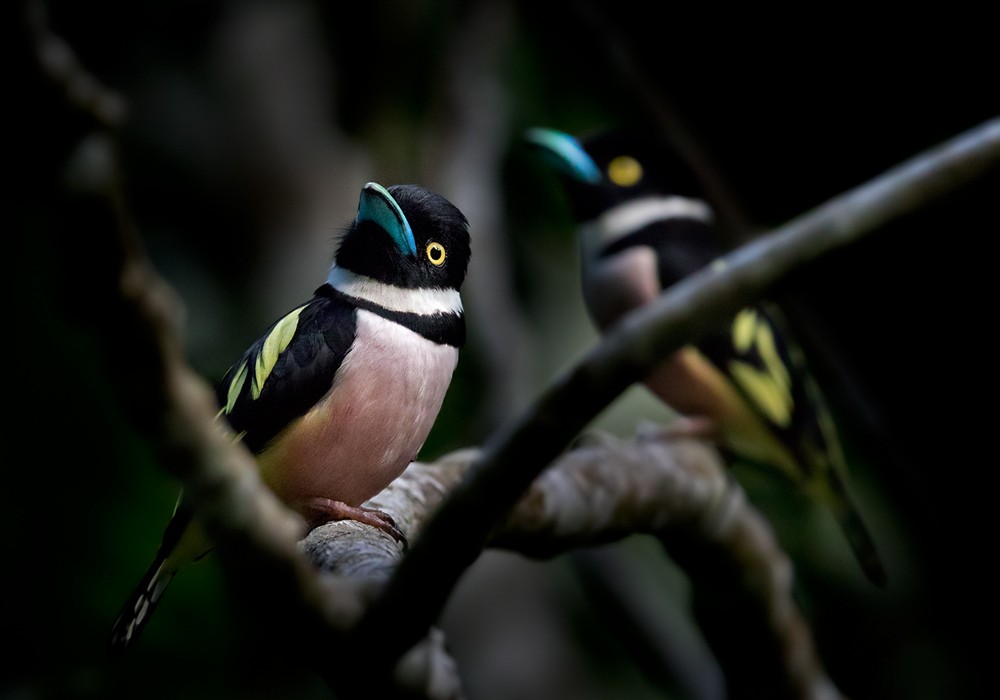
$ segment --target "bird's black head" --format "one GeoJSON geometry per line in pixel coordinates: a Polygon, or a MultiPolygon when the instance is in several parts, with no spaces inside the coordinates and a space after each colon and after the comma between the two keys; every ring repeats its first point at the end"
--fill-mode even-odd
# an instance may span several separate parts
{"type": "Polygon", "coordinates": [[[624,129],[604,131],[580,138],[556,130],[536,128],[526,132],[525,140],[560,177],[574,216],[579,221],[589,221],[619,203],[645,196],[677,195],[703,200],[704,194],[692,170],[665,141],[648,134],[624,129]]]}
{"type": "Polygon", "coordinates": [[[376,183],[369,183],[362,189],[357,217],[342,237],[334,259],[337,266],[391,285],[407,288],[443,288],[460,289],[465,277],[471,254],[471,247],[467,221],[462,212],[444,197],[416,185],[396,185],[386,189],[376,183]]]}

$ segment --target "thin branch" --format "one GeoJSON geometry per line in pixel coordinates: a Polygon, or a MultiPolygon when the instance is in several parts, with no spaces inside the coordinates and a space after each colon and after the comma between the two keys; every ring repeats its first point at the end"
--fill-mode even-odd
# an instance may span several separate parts
{"type": "Polygon", "coordinates": [[[301,520],[277,500],[261,481],[253,455],[214,419],[219,409],[213,389],[185,362],[182,334],[184,309],[177,293],[152,267],[127,211],[112,132],[121,123],[123,99],[86,70],[68,44],[49,29],[42,3],[30,3],[28,24],[43,78],[65,93],[67,109],[88,115],[92,132],[84,135],[66,161],[63,196],[75,205],[73,214],[92,219],[72,221],[75,230],[101,231],[114,238],[118,296],[105,311],[114,315],[113,324],[94,324],[97,329],[111,335],[105,339],[110,363],[120,375],[129,375],[122,387],[130,414],[151,444],[164,471],[180,479],[189,498],[221,552],[223,563],[250,574],[241,579],[268,592],[267,599],[303,629],[327,644],[336,643],[335,631],[345,629],[361,615],[361,599],[350,582],[321,577],[298,552],[297,541],[303,529],[301,520]]]}
{"type": "Polygon", "coordinates": [[[726,696],[722,670],[714,658],[706,658],[691,638],[691,634],[680,621],[680,617],[690,615],[688,599],[680,595],[677,600],[666,600],[665,589],[650,584],[647,561],[629,555],[618,546],[578,549],[567,558],[587,596],[587,608],[607,626],[611,635],[648,681],[664,697],[697,698],[703,700],[720,699],[726,696]]]}
{"type": "Polygon", "coordinates": [[[176,293],[151,266],[121,207],[121,199],[117,186],[109,181],[103,193],[117,210],[122,232],[123,260],[120,272],[121,322],[132,329],[146,329],[142,343],[130,344],[128,359],[142,376],[159,379],[159,386],[147,384],[143,388],[143,397],[163,397],[157,414],[147,414],[143,428],[152,441],[163,469],[182,480],[187,495],[220,548],[266,553],[248,557],[248,566],[261,578],[260,566],[271,570],[265,578],[285,582],[288,601],[304,598],[335,628],[345,628],[360,612],[355,595],[345,590],[333,596],[298,553],[296,543],[303,529],[300,519],[282,505],[261,482],[253,455],[214,419],[219,409],[213,389],[183,360],[179,321],[182,313],[176,293]]]}
{"type": "Polygon", "coordinates": [[[631,384],[646,374],[659,359],[705,330],[710,323],[736,311],[796,267],[863,236],[894,219],[914,211],[975,179],[1000,159],[1000,120],[993,120],[928,151],[729,254],[716,265],[684,280],[654,303],[627,316],[578,363],[561,375],[525,413],[491,436],[480,458],[428,525],[390,581],[383,596],[369,607],[354,636],[359,648],[380,639],[386,659],[396,658],[423,636],[443,608],[462,572],[476,560],[496,526],[501,523],[536,476],[555,458],[579,430],[631,384]],[[394,629],[391,639],[384,639],[381,630],[394,629]]]}
{"type": "Polygon", "coordinates": [[[25,5],[25,20],[35,52],[35,59],[41,71],[48,81],[62,90],[67,104],[87,115],[98,125],[108,128],[118,127],[124,122],[127,112],[127,101],[117,92],[107,87],[82,64],[72,47],[60,36],[51,31],[48,22],[48,12],[45,3],[40,0],[29,0],[25,5]]]}
{"type": "MultiPolygon", "coordinates": [[[[696,583],[711,582],[712,600],[740,600],[745,611],[736,622],[727,612],[725,626],[707,616],[710,645],[724,649],[726,639],[736,636],[754,643],[746,645],[738,667],[751,666],[755,673],[738,676],[745,687],[774,689],[773,697],[828,698],[840,696],[821,665],[808,629],[792,598],[791,564],[779,546],[766,520],[753,508],[714,450],[698,441],[645,436],[626,442],[603,434],[565,453],[537,478],[490,539],[489,546],[510,549],[532,557],[546,558],[617,540],[635,533],[653,533],[662,538],[696,576],[696,583]],[[737,575],[715,576],[722,568],[737,575]]],[[[387,534],[350,522],[336,522],[317,528],[303,541],[303,549],[317,566],[329,572],[360,577],[371,583],[371,594],[385,581],[402,556],[387,534]]],[[[464,449],[432,463],[415,463],[369,505],[389,512],[413,538],[437,506],[454,489],[481,453],[464,449]]],[[[427,687],[421,673],[440,675],[451,660],[440,650],[426,655],[424,665],[409,670],[408,687],[427,687]]],[[[357,678],[358,690],[380,691],[376,674],[357,678]]],[[[666,651],[656,661],[665,664],[666,651]]]]}

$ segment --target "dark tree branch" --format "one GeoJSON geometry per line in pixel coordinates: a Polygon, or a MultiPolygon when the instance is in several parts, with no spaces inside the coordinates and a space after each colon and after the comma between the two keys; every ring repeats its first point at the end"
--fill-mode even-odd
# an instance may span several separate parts
{"type": "Polygon", "coordinates": [[[51,31],[48,22],[48,9],[42,0],[29,0],[25,4],[25,20],[35,52],[35,59],[40,70],[47,80],[62,91],[68,105],[91,118],[96,124],[106,128],[114,128],[123,124],[127,113],[127,101],[117,92],[108,88],[81,63],[74,50],[62,37],[51,31]]]}
{"type": "Polygon", "coordinates": [[[849,243],[975,179],[1000,159],[1000,120],[993,120],[926,152],[731,253],[713,266],[683,281],[656,302],[627,316],[578,363],[556,381],[526,412],[494,434],[484,447],[483,454],[437,513],[395,573],[383,596],[370,606],[354,634],[358,645],[370,644],[391,626],[395,633],[383,646],[387,657],[397,657],[422,637],[441,611],[461,573],[475,561],[495,528],[501,523],[530,484],[582,428],[628,386],[646,374],[657,360],[705,330],[710,323],[731,313],[763,293],[793,268],[849,243]]]}
{"type": "MultiPolygon", "coordinates": [[[[740,600],[738,617],[725,605],[725,616],[703,615],[712,648],[725,649],[726,641],[735,636],[746,642],[738,667],[754,669],[736,676],[745,687],[770,689],[774,697],[823,698],[839,695],[817,657],[809,630],[792,598],[791,564],[777,543],[768,523],[749,503],[715,451],[700,442],[659,437],[654,434],[627,441],[601,435],[562,455],[534,482],[490,538],[488,546],[510,549],[532,557],[546,558],[613,541],[637,532],[659,535],[695,575],[696,584],[710,583],[712,602],[740,600]]],[[[350,522],[335,522],[316,529],[302,543],[307,556],[323,570],[369,582],[369,594],[375,593],[401,559],[399,550],[385,533],[350,522]]],[[[418,534],[438,504],[453,490],[480,455],[478,450],[462,450],[432,463],[415,463],[370,504],[392,514],[411,538],[418,534]]],[[[421,674],[440,676],[451,660],[439,650],[424,654],[424,664],[411,668],[403,686],[425,688],[431,685],[421,674]]],[[[376,674],[356,677],[357,692],[380,690],[376,674]]],[[[666,651],[655,662],[666,664],[666,651]]],[[[657,622],[646,620],[647,633],[657,622]]]]}
{"type": "MultiPolygon", "coordinates": [[[[136,341],[127,348],[130,371],[147,380],[131,399],[144,402],[135,409],[144,416],[141,427],[154,446],[163,469],[182,480],[188,498],[198,511],[220,548],[263,553],[249,558],[249,569],[261,566],[272,571],[268,578],[280,583],[289,602],[305,597],[314,611],[335,627],[344,628],[360,611],[353,594],[327,596],[330,592],[298,554],[296,542],[303,529],[300,519],[282,505],[261,482],[253,455],[214,419],[219,409],[213,389],[183,360],[180,321],[183,312],[175,292],[151,266],[122,209],[122,199],[113,173],[105,173],[107,180],[93,180],[94,196],[102,198],[116,211],[121,227],[122,263],[119,274],[122,303],[118,323],[137,332],[136,341]]],[[[90,142],[91,148],[102,145],[109,150],[103,163],[114,164],[111,144],[90,142]]],[[[120,339],[112,339],[108,348],[120,343],[120,339]]]]}
{"type": "Polygon", "coordinates": [[[726,697],[722,670],[714,660],[704,658],[688,637],[690,632],[677,623],[680,617],[690,615],[687,597],[681,596],[676,600],[666,600],[666,589],[655,588],[650,585],[646,562],[628,554],[615,545],[582,549],[572,552],[568,560],[587,596],[588,608],[602,621],[624,653],[642,673],[649,683],[665,697],[698,698],[705,700],[726,697]]]}
{"type": "Polygon", "coordinates": [[[336,643],[334,631],[346,629],[361,613],[361,600],[353,584],[341,579],[321,578],[298,551],[297,540],[303,529],[301,520],[281,504],[261,482],[253,455],[214,419],[219,409],[213,389],[185,362],[182,337],[184,309],[174,289],[153,268],[132,223],[123,194],[113,130],[120,125],[119,112],[106,109],[108,105],[124,105],[124,100],[81,66],[70,46],[48,28],[43,5],[31,2],[29,22],[43,78],[65,94],[69,110],[89,115],[91,127],[66,160],[63,196],[74,204],[74,211],[92,220],[74,220],[76,231],[100,231],[113,238],[117,297],[106,311],[111,322],[96,325],[118,376],[127,376],[121,387],[128,411],[151,446],[165,471],[181,480],[189,500],[197,510],[226,562],[246,574],[242,580],[267,592],[266,598],[302,630],[322,649],[336,643]]]}

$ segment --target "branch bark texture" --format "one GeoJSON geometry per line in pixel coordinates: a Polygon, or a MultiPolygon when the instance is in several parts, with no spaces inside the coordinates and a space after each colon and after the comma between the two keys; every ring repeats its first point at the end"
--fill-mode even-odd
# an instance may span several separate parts
{"type": "MultiPolygon", "coordinates": [[[[700,610],[711,647],[724,650],[733,635],[745,642],[736,677],[744,688],[767,689],[776,698],[836,698],[840,696],[819,661],[808,627],[792,598],[792,567],[765,519],[753,508],[714,450],[701,442],[641,435],[631,442],[596,433],[579,446],[563,454],[532,485],[490,537],[488,546],[509,549],[535,558],[550,558],[582,548],[608,543],[636,533],[649,533],[661,538],[695,576],[695,591],[703,581],[710,592],[700,610]],[[717,606],[720,601],[740,600],[739,616],[731,616],[731,605],[717,606]]],[[[385,533],[350,522],[335,522],[313,530],[302,543],[307,555],[320,569],[369,581],[375,593],[402,558],[393,541],[385,533]]],[[[479,450],[458,451],[433,463],[415,463],[369,505],[388,511],[412,538],[479,457],[479,450]]],[[[441,649],[423,655],[423,663],[408,667],[407,687],[429,687],[433,676],[441,677],[451,660],[441,649]]],[[[362,682],[371,691],[373,675],[362,682]]]]}

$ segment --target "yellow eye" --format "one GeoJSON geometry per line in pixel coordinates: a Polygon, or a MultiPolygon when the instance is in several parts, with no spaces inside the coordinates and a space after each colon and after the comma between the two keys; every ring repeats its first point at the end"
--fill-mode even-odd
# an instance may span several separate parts
{"type": "Polygon", "coordinates": [[[617,185],[623,187],[629,187],[634,185],[641,180],[643,173],[643,169],[640,163],[634,157],[622,155],[615,158],[608,164],[607,171],[608,178],[617,185]]]}
{"type": "Polygon", "coordinates": [[[442,265],[444,263],[446,256],[446,251],[443,245],[435,241],[433,241],[427,244],[425,251],[427,258],[433,265],[438,266],[442,265]]]}

